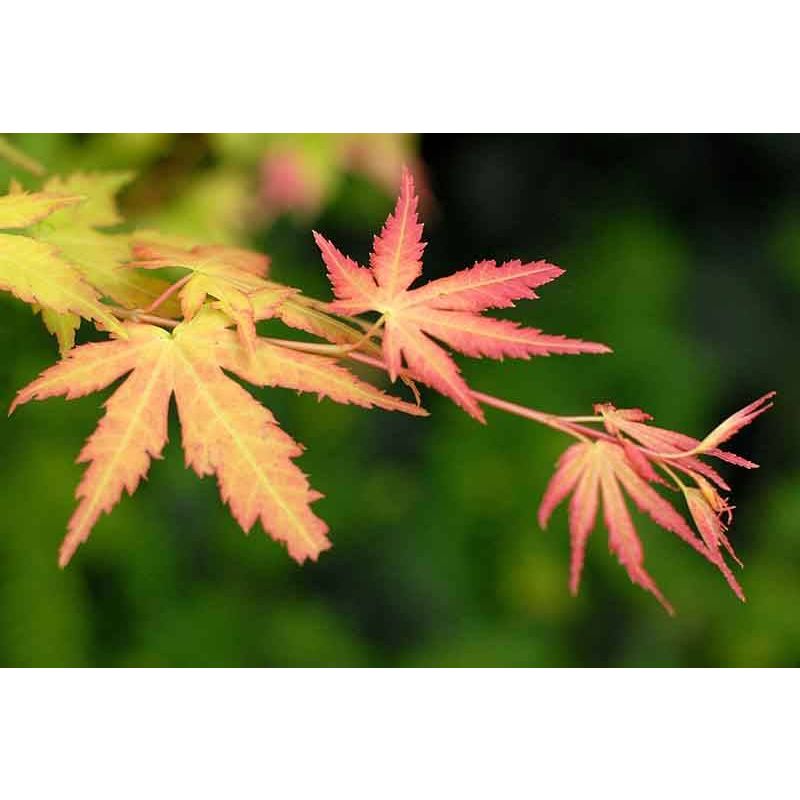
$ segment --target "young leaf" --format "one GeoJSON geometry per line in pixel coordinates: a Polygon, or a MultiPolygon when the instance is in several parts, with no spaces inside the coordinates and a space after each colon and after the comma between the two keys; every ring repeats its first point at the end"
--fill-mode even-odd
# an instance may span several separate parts
{"type": "MultiPolygon", "coordinates": [[[[705,554],[720,570],[735,593],[744,602],[745,596],[724,559],[724,550],[741,566],[741,564],[725,532],[733,516],[733,507],[719,495],[718,489],[730,489],[720,475],[699,457],[711,456],[745,468],[756,468],[756,464],[733,453],[721,450],[716,446],[727,440],[771,407],[775,392],[770,392],[730,416],[701,441],[687,435],[650,425],[652,417],[640,409],[618,409],[610,403],[595,404],[595,413],[599,415],[607,431],[618,440],[630,468],[647,481],[663,482],[653,470],[651,462],[656,463],[672,477],[687,501],[688,509],[705,546],[705,554]],[[673,470],[681,472],[692,480],[696,486],[686,486],[673,470]]],[[[636,493],[626,484],[630,495],[636,499],[636,493]]]]}
{"type": "Polygon", "coordinates": [[[604,353],[610,350],[604,345],[542,334],[538,329],[521,327],[518,323],[481,316],[480,312],[490,308],[508,308],[517,300],[537,297],[533,289],[558,277],[564,270],[542,261],[526,264],[514,260],[497,268],[494,262],[484,261],[446,278],[433,281],[418,289],[409,288],[422,272],[422,227],[417,216],[417,199],[411,174],[406,169],[395,210],[375,239],[369,269],[361,267],[318,233],[314,235],[327,268],[336,299],[331,305],[332,310],[349,315],[375,310],[384,318],[383,355],[392,381],[397,377],[405,361],[416,377],[452,399],[476,419],[483,421],[483,414],[452,358],[433,338],[466,355],[501,359],[505,357],[525,358],[552,353],[604,353]]]}
{"type": "Polygon", "coordinates": [[[728,439],[762,413],[770,408],[772,404],[768,402],[776,393],[770,392],[725,420],[701,442],[693,437],[649,424],[652,417],[640,409],[618,409],[610,403],[595,404],[595,412],[602,416],[606,429],[614,435],[622,432],[650,450],[662,456],[664,460],[684,471],[689,468],[708,478],[721,488],[728,490],[728,486],[715,470],[696,456],[712,456],[729,463],[749,469],[757,468],[757,464],[734,453],[720,449],[715,446],[728,439]]]}
{"type": "Polygon", "coordinates": [[[196,246],[189,250],[157,242],[136,241],[133,248],[136,259],[127,266],[148,269],[167,267],[181,267],[189,269],[192,273],[180,291],[181,302],[184,319],[188,321],[194,317],[208,296],[218,299],[221,308],[235,321],[242,343],[251,354],[255,346],[256,335],[254,309],[249,295],[269,287],[265,279],[269,262],[266,256],[240,249],[222,246],[196,246]]]}
{"type": "Polygon", "coordinates": [[[745,407],[736,412],[725,420],[703,439],[697,448],[703,453],[712,455],[740,466],[753,467],[752,463],[733,454],[720,450],[716,447],[731,438],[740,430],[773,406],[773,402],[769,402],[776,394],[775,390],[767,393],[745,407]]]}
{"type": "Polygon", "coordinates": [[[208,310],[177,326],[171,334],[160,328],[132,322],[125,325],[128,338],[80,346],[18,393],[10,411],[24,403],[59,395],[72,399],[102,389],[127,373],[131,373],[106,403],[106,414],[80,454],[79,461],[90,463],[76,492],[79,500],[58,560],[63,567],[89,534],[102,513],[109,513],[126,489],[131,495],[148,470],[151,459],[159,457],[166,441],[169,398],[175,394],[187,464],[201,476],[216,474],[222,498],[230,506],[232,514],[247,533],[257,519],[272,537],[285,543],[290,555],[298,561],[316,557],[329,546],[326,524],[312,513],[310,506],[319,497],[293,462],[303,448],[281,430],[271,413],[222,371],[227,370],[254,384],[314,392],[341,402],[424,415],[425,411],[378,391],[326,358],[278,348],[258,339],[252,357],[247,356],[223,313],[208,310]]]}
{"type": "Polygon", "coordinates": [[[725,527],[720,518],[719,510],[715,509],[709,502],[703,491],[690,487],[682,487],[691,516],[714,562],[723,573],[731,587],[740,599],[744,602],[745,598],[743,591],[734,577],[724,559],[721,549],[724,548],[729,554],[741,567],[742,565],[725,533],[725,527]]]}
{"type": "Polygon", "coordinates": [[[740,586],[718,553],[717,547],[711,548],[704,534],[704,542],[700,541],[674,507],[651,487],[619,443],[601,441],[577,443],[565,451],[545,492],[539,511],[539,523],[544,529],[554,509],[570,494],[569,517],[572,550],[570,576],[570,590],[574,595],[578,591],[587,540],[594,526],[598,504],[602,500],[605,523],[609,533],[609,545],[627,571],[631,580],[652,593],[670,614],[674,612],[644,567],[644,553],[623,496],[623,488],[641,511],[647,514],[661,527],[674,533],[719,568],[735,593],[743,600],[744,596],[740,586]]]}

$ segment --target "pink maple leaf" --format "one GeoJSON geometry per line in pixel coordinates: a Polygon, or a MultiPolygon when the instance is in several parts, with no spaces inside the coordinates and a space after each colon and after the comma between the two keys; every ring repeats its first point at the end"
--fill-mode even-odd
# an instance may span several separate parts
{"type": "Polygon", "coordinates": [[[351,314],[373,311],[380,313],[384,323],[383,356],[389,375],[394,381],[405,364],[419,380],[452,399],[473,417],[483,422],[483,413],[449,352],[440,343],[468,356],[501,359],[505,357],[526,358],[537,355],[611,352],[605,345],[553,335],[509,321],[481,315],[487,309],[513,307],[516,300],[537,298],[534,288],[558,278],[564,270],[545,261],[524,263],[517,259],[498,266],[494,261],[480,261],[473,266],[415,289],[409,288],[422,273],[423,227],[418,218],[414,181],[410,172],[404,169],[400,194],[393,214],[389,216],[380,234],[375,237],[369,268],[362,267],[318,233],[313,233],[326,265],[336,299],[329,307],[338,313],[351,314]]]}

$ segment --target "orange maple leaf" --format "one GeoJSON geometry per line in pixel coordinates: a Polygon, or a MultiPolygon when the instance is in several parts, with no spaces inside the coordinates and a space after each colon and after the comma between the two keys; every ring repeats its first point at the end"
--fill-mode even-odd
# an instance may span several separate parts
{"type": "Polygon", "coordinates": [[[178,325],[172,333],[155,326],[133,322],[124,325],[129,338],[79,346],[16,395],[11,412],[20,404],[59,395],[72,399],[104,388],[127,373],[131,373],[105,404],[106,413],[77,459],[90,463],[77,490],[78,503],[59,554],[59,565],[65,566],[81,542],[85,541],[102,513],[110,512],[126,489],[131,495],[147,472],[152,458],[159,458],[166,441],[169,398],[175,394],[186,462],[199,476],[216,474],[222,499],[229,505],[233,516],[247,533],[257,519],[272,537],[286,543],[289,554],[299,562],[316,557],[330,546],[327,525],[311,511],[310,504],[323,495],[313,490],[292,460],[302,453],[302,447],[280,428],[272,414],[223,372],[223,368],[256,385],[285,387],[329,397],[337,401],[424,415],[426,411],[381,392],[325,357],[281,349],[259,339],[248,356],[235,334],[226,328],[228,317],[209,308],[190,321],[178,325]]]}
{"type": "Polygon", "coordinates": [[[433,339],[469,356],[501,359],[505,357],[525,358],[552,353],[607,353],[609,348],[601,344],[544,334],[539,329],[521,327],[518,323],[484,316],[479,313],[488,309],[512,307],[515,300],[536,298],[534,288],[557,278],[564,270],[545,261],[526,263],[516,260],[497,266],[494,261],[483,261],[443,279],[435,280],[419,288],[409,289],[422,272],[422,255],[425,245],[421,240],[423,227],[418,221],[417,198],[411,173],[404,169],[401,189],[394,213],[389,216],[379,236],[375,237],[369,268],[361,267],[316,231],[314,236],[326,266],[336,299],[329,307],[336,312],[347,314],[377,311],[384,321],[383,356],[391,379],[395,380],[405,362],[416,378],[449,397],[476,419],[484,421],[483,413],[449,353],[433,339]]]}

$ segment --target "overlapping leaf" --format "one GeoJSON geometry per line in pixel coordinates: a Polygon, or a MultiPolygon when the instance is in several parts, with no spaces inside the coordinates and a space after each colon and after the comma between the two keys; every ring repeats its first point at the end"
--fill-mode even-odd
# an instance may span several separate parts
{"type": "Polygon", "coordinates": [[[676,534],[720,569],[730,586],[743,601],[744,597],[741,588],[715,547],[711,548],[709,542],[700,541],[674,507],[650,486],[620,444],[604,441],[576,443],[565,451],[546,490],[539,511],[539,524],[545,528],[553,511],[567,496],[572,495],[569,505],[569,522],[571,541],[570,589],[574,595],[578,590],[587,540],[594,527],[599,503],[602,498],[604,520],[609,533],[609,547],[626,569],[632,581],[654,594],[669,613],[674,611],[644,567],[644,552],[623,496],[623,488],[640,510],[648,515],[661,527],[676,534]]]}
{"type": "Polygon", "coordinates": [[[7,196],[0,198],[0,228],[25,229],[15,240],[6,234],[0,234],[0,287],[9,290],[25,301],[42,307],[42,316],[49,330],[57,336],[62,354],[71,347],[81,317],[91,319],[120,334],[122,329],[99,299],[106,296],[125,308],[144,306],[162,293],[169,284],[140,272],[120,269],[130,258],[130,244],[128,235],[107,233],[98,229],[118,224],[121,220],[115,204],[115,194],[131,177],[128,173],[86,174],[78,173],[68,178],[54,177],[47,181],[41,193],[24,193],[15,185],[7,196]]]}
{"type": "Polygon", "coordinates": [[[581,438],[598,436],[595,442],[584,441],[571,447],[565,452],[545,493],[539,512],[540,523],[544,528],[554,508],[572,492],[569,510],[572,543],[571,590],[576,593],[587,538],[593,526],[598,503],[598,487],[602,497],[612,550],[617,552],[633,580],[651,591],[666,605],[650,576],[643,570],[641,549],[625,505],[620,487],[624,488],[640,509],[650,515],[657,524],[677,534],[716,566],[739,598],[745,600],[743,592],[725,560],[725,553],[741,564],[725,532],[733,517],[733,508],[718,490],[729,488],[721,476],[700,457],[710,456],[746,468],[758,467],[752,462],[718,447],[771,407],[775,392],[769,392],[728,417],[702,440],[649,424],[652,417],[640,409],[619,409],[609,403],[595,404],[596,422],[602,422],[608,433],[598,433],[578,425],[581,438]],[[676,510],[648,484],[662,483],[683,494],[691,517],[700,536],[699,540],[676,510]],[[653,468],[658,467],[673,483],[668,483],[653,468]],[[689,477],[691,484],[684,483],[679,473],[689,477]]]}
{"type": "MultiPolygon", "coordinates": [[[[686,463],[697,467],[699,459],[687,461],[684,454],[696,450],[702,443],[693,437],[650,424],[653,417],[640,409],[618,409],[611,404],[596,404],[595,411],[603,417],[607,429],[613,433],[620,431],[654,451],[667,455],[673,453],[686,463]]],[[[704,450],[705,454],[745,468],[755,468],[756,464],[733,453],[710,446],[704,450]]],[[[715,473],[708,476],[723,488],[728,488],[715,473]]],[[[757,403],[761,403],[772,394],[760,399],[757,403]]]]}
{"type": "Polygon", "coordinates": [[[125,323],[127,338],[89,344],[73,349],[67,356],[18,393],[11,410],[26,402],[60,395],[70,399],[98,391],[124,375],[129,375],[106,403],[106,414],[78,457],[89,465],[77,490],[79,503],[70,521],[58,562],[65,566],[80,543],[86,540],[99,517],[113,508],[126,490],[132,494],[149,469],[151,459],[159,457],[167,438],[167,415],[170,396],[176,397],[187,464],[201,476],[216,474],[221,495],[245,532],[258,520],[272,537],[285,543],[291,556],[301,562],[328,548],[327,527],[311,510],[311,503],[320,497],[293,462],[303,448],[282,430],[270,412],[223,372],[223,368],[256,385],[287,387],[366,407],[379,407],[419,415],[425,411],[376,390],[327,358],[282,349],[259,339],[248,357],[224,315],[209,309],[180,325],[171,334],[161,328],[139,323],[125,323]]]}
{"type": "MultiPolygon", "coordinates": [[[[125,335],[116,319],[100,301],[100,294],[85,281],[73,264],[63,258],[58,248],[49,243],[21,234],[0,233],[0,290],[9,291],[23,301],[46,308],[51,316],[59,314],[70,315],[70,325],[74,324],[75,315],[93,320],[111,331],[125,335]]],[[[82,202],[83,198],[73,194],[58,195],[53,192],[30,194],[14,191],[0,199],[0,227],[13,228],[24,228],[56,214],[68,212],[70,206],[82,202]]]]}
{"type": "Polygon", "coordinates": [[[535,288],[558,277],[564,270],[543,261],[524,264],[517,260],[498,266],[492,261],[482,261],[449,277],[433,281],[417,289],[409,289],[422,272],[422,227],[417,218],[417,199],[411,174],[404,170],[400,195],[394,212],[387,220],[380,235],[375,238],[369,268],[361,267],[318,233],[314,235],[327,268],[336,299],[331,305],[332,310],[346,315],[372,311],[380,313],[385,321],[383,356],[390,375],[395,380],[405,362],[416,377],[451,398],[475,418],[483,421],[483,414],[449,353],[436,343],[435,339],[466,355],[501,359],[505,357],[525,358],[552,353],[602,353],[610,351],[604,345],[544,334],[540,330],[480,315],[487,309],[512,307],[516,300],[536,298],[535,288]]]}
{"type": "Polygon", "coordinates": [[[155,269],[167,267],[181,267],[191,270],[192,274],[179,291],[184,320],[191,320],[201,307],[208,296],[215,298],[221,307],[236,323],[242,343],[252,355],[255,345],[256,337],[254,308],[250,295],[270,287],[265,280],[269,263],[267,257],[247,250],[223,246],[195,246],[190,249],[173,246],[162,242],[152,242],[136,240],[133,247],[136,258],[128,266],[149,269],[155,269]]]}
{"type": "Polygon", "coordinates": [[[769,392],[728,418],[701,441],[693,437],[650,424],[653,417],[640,409],[619,409],[609,403],[595,404],[595,412],[601,416],[608,431],[613,435],[624,434],[651,452],[657,454],[666,462],[687,474],[698,473],[721,489],[729,490],[729,486],[714,468],[700,459],[700,455],[714,457],[731,464],[749,469],[756,468],[757,464],[734,453],[721,449],[717,447],[772,406],[771,400],[776,392],[769,392]]]}
{"type": "MultiPolygon", "coordinates": [[[[77,173],[66,178],[53,177],[45,185],[46,191],[73,192],[82,196],[85,201],[52,215],[29,232],[31,236],[56,247],[63,258],[72,264],[101,295],[128,309],[145,307],[169,287],[165,281],[138,271],[121,268],[131,259],[131,238],[129,234],[109,233],[101,229],[120,224],[122,220],[116,205],[116,194],[133,178],[130,173],[77,173]]],[[[177,306],[160,308],[160,313],[171,316],[178,314],[177,306]]]]}

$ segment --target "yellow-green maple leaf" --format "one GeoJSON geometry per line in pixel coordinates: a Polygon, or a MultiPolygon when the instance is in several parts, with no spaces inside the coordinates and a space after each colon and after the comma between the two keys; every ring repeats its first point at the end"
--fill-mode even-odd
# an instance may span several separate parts
{"type": "MultiPolygon", "coordinates": [[[[124,336],[124,331],[117,320],[101,302],[98,293],[84,281],[78,271],[61,257],[57,249],[51,245],[22,235],[0,233],[0,290],[6,290],[27,303],[40,305],[56,313],[72,313],[95,321],[111,331],[115,331],[124,336]]],[[[12,195],[24,203],[26,195],[12,195]]]]}
{"type": "Polygon", "coordinates": [[[51,221],[59,225],[68,223],[73,226],[97,227],[108,227],[120,224],[123,220],[116,205],[116,196],[122,188],[132,181],[134,175],[130,172],[99,172],[87,173],[77,172],[66,177],[54,176],[45,183],[43,191],[61,194],[84,196],[84,202],[51,221]]]}
{"type": "Polygon", "coordinates": [[[258,339],[253,359],[247,356],[223,313],[207,309],[190,322],[181,323],[172,333],[151,325],[126,322],[127,339],[82,345],[18,393],[11,410],[31,400],[55,396],[80,397],[104,388],[122,376],[129,375],[105,404],[106,413],[79,456],[79,461],[90,463],[77,490],[79,503],[69,523],[68,532],[60,551],[59,562],[64,567],[80,544],[87,539],[100,516],[111,511],[126,489],[131,495],[147,472],[151,459],[159,457],[167,439],[167,422],[170,397],[175,394],[187,465],[201,476],[215,474],[222,497],[245,532],[259,519],[265,531],[286,544],[289,554],[298,561],[315,558],[329,546],[326,524],[311,511],[311,504],[320,497],[292,460],[302,453],[302,447],[280,428],[274,416],[222,370],[232,371],[252,384],[315,392],[341,402],[424,415],[425,411],[391,396],[360,380],[330,359],[283,349],[258,339]]]}
{"type": "MultiPolygon", "coordinates": [[[[44,185],[48,192],[77,192],[85,198],[81,203],[53,214],[30,232],[33,237],[54,245],[102,295],[129,309],[145,307],[169,287],[165,281],[121,266],[131,259],[130,234],[111,234],[96,229],[116,225],[122,221],[116,205],[115,194],[133,178],[130,173],[78,173],[67,178],[53,177],[44,185]]],[[[162,315],[175,316],[179,313],[175,302],[159,309],[162,315]]]]}

